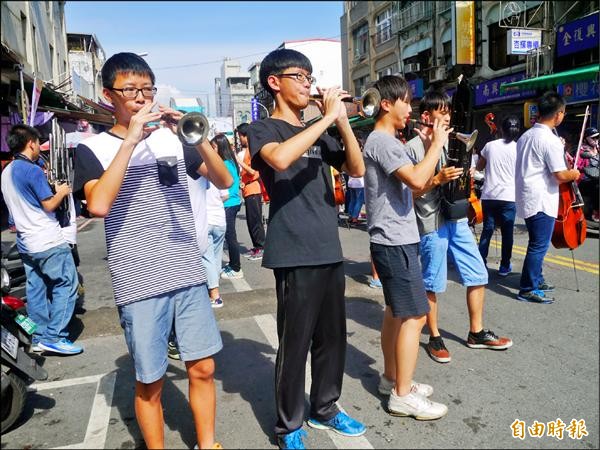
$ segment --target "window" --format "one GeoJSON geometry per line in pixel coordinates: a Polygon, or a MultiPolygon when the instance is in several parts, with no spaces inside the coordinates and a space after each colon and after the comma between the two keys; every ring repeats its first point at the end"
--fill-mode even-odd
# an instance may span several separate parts
{"type": "Polygon", "coordinates": [[[507,45],[507,28],[503,28],[498,25],[498,23],[493,23],[488,26],[489,36],[489,44],[488,49],[489,63],[490,69],[497,70],[512,66],[524,62],[525,58],[524,56],[516,55],[508,55],[506,51],[507,45]]]}
{"type": "Polygon", "coordinates": [[[34,72],[38,72],[38,63],[37,46],[36,29],[35,25],[32,24],[32,39],[33,59],[33,66],[34,72]]]}
{"type": "Polygon", "coordinates": [[[377,45],[387,41],[391,39],[392,35],[391,30],[391,8],[388,8],[380,14],[376,16],[376,43],[377,45]]]}
{"type": "Polygon", "coordinates": [[[368,82],[368,76],[365,76],[354,80],[354,91],[356,96],[361,96],[364,91],[368,82]]]}
{"type": "Polygon", "coordinates": [[[27,17],[21,13],[21,29],[22,39],[23,51],[22,55],[25,56],[27,55],[27,17]]]}
{"type": "Polygon", "coordinates": [[[366,55],[368,50],[368,24],[366,23],[353,32],[354,55],[355,59],[359,59],[366,55]]]}
{"type": "Polygon", "coordinates": [[[55,57],[54,56],[54,47],[50,44],[49,43],[49,47],[50,67],[50,71],[51,77],[49,78],[54,78],[55,71],[54,64],[55,57]]]}

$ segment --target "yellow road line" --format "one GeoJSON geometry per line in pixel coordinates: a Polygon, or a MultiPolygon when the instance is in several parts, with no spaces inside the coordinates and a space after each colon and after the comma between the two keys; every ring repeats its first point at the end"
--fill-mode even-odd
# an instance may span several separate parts
{"type": "MultiPolygon", "coordinates": [[[[575,260],[575,267],[579,270],[585,271],[596,275],[600,274],[600,270],[597,265],[577,260],[575,260]]],[[[563,257],[567,261],[559,259],[554,255],[547,254],[543,261],[567,267],[573,267],[573,262],[567,258],[563,257]]],[[[521,255],[526,255],[526,248],[518,246],[513,246],[513,253],[521,255]]],[[[495,240],[491,240],[490,244],[494,245],[495,247],[500,248],[501,244],[495,240]]]]}
{"type": "MultiPolygon", "coordinates": [[[[575,259],[575,262],[578,264],[586,265],[596,269],[600,269],[599,264],[584,261],[575,259]]],[[[571,258],[560,255],[550,255],[551,257],[568,261],[572,263],[572,259],[571,258]]],[[[519,245],[513,245],[513,250],[516,249],[526,251],[527,247],[517,246],[519,245]]],[[[501,242],[496,240],[491,240],[491,244],[492,243],[498,247],[502,246],[501,245],[501,242]]]]}

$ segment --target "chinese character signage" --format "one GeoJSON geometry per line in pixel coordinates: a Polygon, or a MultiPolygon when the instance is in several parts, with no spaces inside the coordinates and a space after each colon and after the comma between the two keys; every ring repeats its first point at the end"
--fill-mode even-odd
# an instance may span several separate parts
{"type": "Polygon", "coordinates": [[[462,64],[475,65],[475,1],[455,1],[452,10],[452,21],[454,25],[452,30],[453,46],[453,64],[456,65],[462,64]]]}
{"type": "Polygon", "coordinates": [[[258,101],[254,96],[251,100],[251,121],[254,121],[259,120],[259,112],[258,101]]]}
{"type": "Polygon", "coordinates": [[[560,95],[564,97],[565,101],[570,104],[571,103],[590,101],[598,101],[599,97],[599,85],[597,79],[593,79],[591,80],[585,80],[575,81],[558,85],[557,90],[560,95]]]}
{"type": "Polygon", "coordinates": [[[556,37],[557,55],[559,57],[591,48],[598,47],[599,43],[598,29],[599,25],[599,12],[560,26],[558,29],[556,37]]]}
{"type": "Polygon", "coordinates": [[[525,78],[525,72],[520,72],[511,75],[495,78],[479,84],[475,85],[475,106],[478,106],[505,101],[532,97],[536,96],[536,90],[534,89],[513,91],[500,94],[500,84],[509,83],[519,81],[525,78]]]}
{"type": "Polygon", "coordinates": [[[539,48],[541,46],[542,36],[542,30],[522,29],[509,29],[507,35],[507,54],[520,55],[527,54],[528,51],[539,48]]]}

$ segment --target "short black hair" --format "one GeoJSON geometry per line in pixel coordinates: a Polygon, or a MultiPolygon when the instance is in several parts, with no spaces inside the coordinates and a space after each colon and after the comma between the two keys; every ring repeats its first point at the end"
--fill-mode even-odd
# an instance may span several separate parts
{"type": "Polygon", "coordinates": [[[516,140],[521,130],[520,121],[518,117],[514,115],[509,115],[502,120],[501,126],[503,138],[506,144],[516,140]]]}
{"type": "Polygon", "coordinates": [[[548,119],[555,115],[560,110],[564,109],[566,102],[557,92],[553,91],[547,91],[539,98],[538,103],[538,114],[541,119],[548,119]]]}
{"type": "Polygon", "coordinates": [[[310,74],[312,73],[312,66],[310,61],[304,54],[292,49],[278,49],[269,53],[260,64],[259,77],[262,87],[270,93],[274,98],[275,94],[268,85],[268,77],[272,75],[279,74],[289,68],[296,67],[305,70],[310,74]]]}
{"type": "Polygon", "coordinates": [[[450,97],[444,92],[440,90],[435,90],[434,89],[426,91],[420,102],[419,107],[419,111],[421,115],[425,112],[431,112],[439,110],[447,109],[451,108],[452,101],[450,97]]]}
{"type": "Polygon", "coordinates": [[[241,123],[236,129],[237,133],[243,136],[247,136],[247,133],[249,125],[248,123],[241,123]]]}
{"type": "Polygon", "coordinates": [[[38,130],[30,126],[22,124],[18,124],[13,126],[10,130],[6,140],[8,146],[12,154],[14,154],[22,152],[30,141],[39,142],[41,136],[38,130]]]}
{"type": "MultiPolygon", "coordinates": [[[[399,99],[403,101],[410,102],[412,98],[412,92],[409,84],[403,77],[395,75],[388,75],[381,78],[374,83],[373,86],[380,94],[382,100],[388,100],[394,102],[399,99]]],[[[381,108],[380,108],[377,115],[381,114],[381,108]]]]}
{"type": "Polygon", "coordinates": [[[112,88],[116,78],[119,73],[124,74],[128,74],[130,73],[143,76],[149,76],[153,85],[155,82],[155,75],[145,60],[135,53],[123,52],[112,55],[104,64],[101,71],[102,81],[104,88],[112,88]]]}

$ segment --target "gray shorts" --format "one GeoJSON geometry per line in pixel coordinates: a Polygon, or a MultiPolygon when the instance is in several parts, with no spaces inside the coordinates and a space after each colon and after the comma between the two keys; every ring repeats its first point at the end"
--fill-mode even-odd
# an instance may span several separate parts
{"type": "Polygon", "coordinates": [[[387,246],[375,243],[371,243],[370,247],[372,259],[382,285],[386,305],[390,306],[394,317],[404,317],[421,316],[427,314],[430,309],[424,286],[418,252],[419,243],[394,246],[387,246]]]}
{"type": "Polygon", "coordinates": [[[166,294],[118,307],[121,325],[124,330],[128,350],[134,361],[137,382],[148,384],[163,378],[168,365],[167,352],[169,334],[174,326],[181,358],[184,361],[199,360],[215,354],[223,348],[220,334],[209,299],[206,283],[173,291],[166,294]]]}

